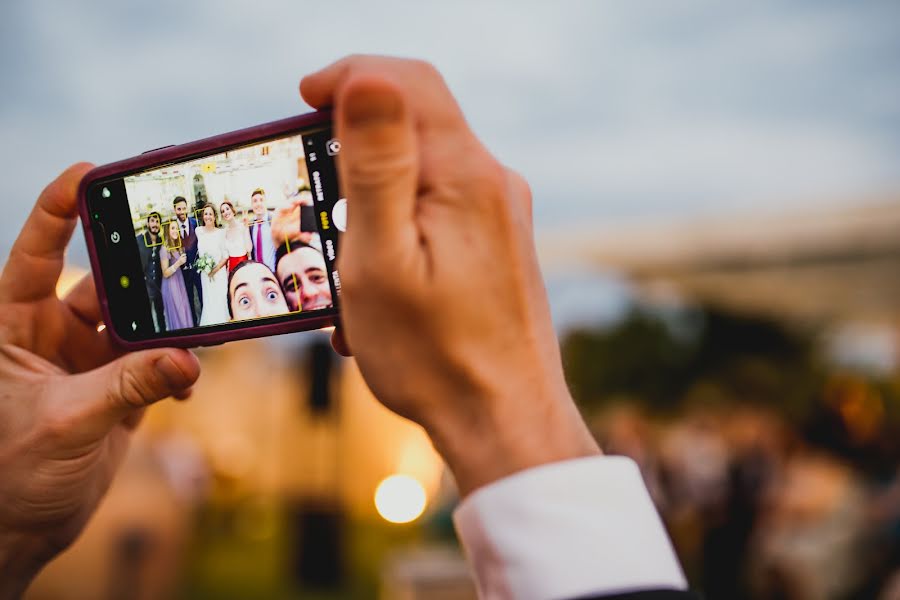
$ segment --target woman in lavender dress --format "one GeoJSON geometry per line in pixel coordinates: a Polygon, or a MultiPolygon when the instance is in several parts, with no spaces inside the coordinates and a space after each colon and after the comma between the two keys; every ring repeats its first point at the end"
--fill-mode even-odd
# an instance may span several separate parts
{"type": "Polygon", "coordinates": [[[163,276],[161,290],[166,320],[169,330],[191,327],[194,325],[181,268],[187,262],[187,256],[182,250],[182,244],[178,222],[172,219],[163,229],[163,246],[160,250],[160,261],[163,276]]]}

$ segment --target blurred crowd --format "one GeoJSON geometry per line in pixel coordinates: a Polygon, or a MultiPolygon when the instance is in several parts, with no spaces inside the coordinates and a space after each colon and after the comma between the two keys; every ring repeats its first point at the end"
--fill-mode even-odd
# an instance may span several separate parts
{"type": "Polygon", "coordinates": [[[900,466],[883,473],[868,472],[838,455],[808,441],[814,434],[798,429],[769,407],[696,407],[684,409],[676,417],[654,418],[632,404],[604,410],[593,422],[605,452],[630,456],[639,464],[693,586],[712,598],[769,598],[804,599],[833,598],[900,598],[900,466]]]}

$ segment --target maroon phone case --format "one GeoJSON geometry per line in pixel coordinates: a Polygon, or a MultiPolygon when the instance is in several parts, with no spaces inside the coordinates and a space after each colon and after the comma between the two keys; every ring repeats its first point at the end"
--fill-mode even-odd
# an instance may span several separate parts
{"type": "MultiPolygon", "coordinates": [[[[218,149],[237,146],[298,131],[313,126],[330,123],[331,115],[329,111],[320,111],[288,118],[179,145],[170,146],[146,152],[138,156],[93,168],[81,181],[78,193],[78,208],[83,227],[93,275],[104,320],[108,324],[112,323],[106,289],[101,272],[97,247],[91,228],[88,204],[86,195],[88,187],[95,181],[181,160],[194,155],[212,153],[218,149]]],[[[136,350],[158,347],[191,347],[217,345],[225,342],[315,329],[335,325],[339,319],[332,314],[269,324],[251,324],[232,330],[207,332],[137,341],[126,340],[119,336],[111,325],[106,328],[115,345],[127,350],[136,350]]]]}

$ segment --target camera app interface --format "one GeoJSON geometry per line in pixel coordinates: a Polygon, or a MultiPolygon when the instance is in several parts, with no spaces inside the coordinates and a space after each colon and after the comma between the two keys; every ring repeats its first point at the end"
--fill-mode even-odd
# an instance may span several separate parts
{"type": "Polygon", "coordinates": [[[332,158],[340,149],[339,141],[320,136],[293,135],[146,171],[123,178],[149,302],[153,329],[157,333],[322,310],[334,307],[340,283],[334,267],[338,231],[343,229],[345,200],[324,199],[322,162],[333,168],[332,158]]]}

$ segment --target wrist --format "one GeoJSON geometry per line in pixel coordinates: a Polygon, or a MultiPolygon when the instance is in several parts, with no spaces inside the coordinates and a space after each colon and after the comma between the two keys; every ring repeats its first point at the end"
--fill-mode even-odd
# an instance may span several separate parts
{"type": "Polygon", "coordinates": [[[49,559],[42,543],[26,536],[7,532],[0,535],[0,571],[3,575],[0,579],[0,600],[10,600],[20,598],[27,589],[31,582],[44,566],[49,559]]]}
{"type": "Polygon", "coordinates": [[[481,487],[518,472],[545,464],[583,457],[600,455],[601,451],[585,425],[566,388],[545,395],[496,398],[486,398],[479,405],[492,408],[468,419],[442,419],[425,427],[436,449],[443,457],[455,478],[462,498],[481,487]]]}

